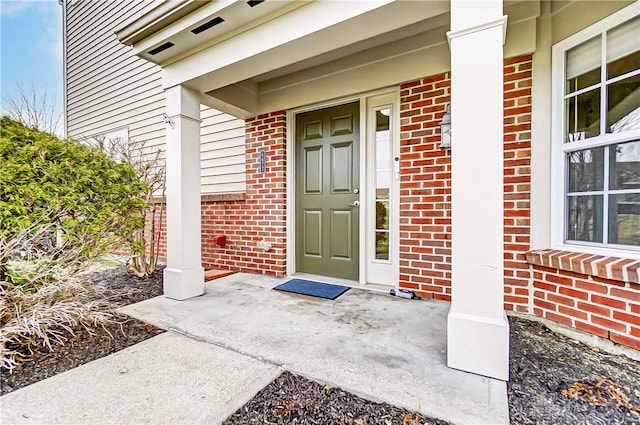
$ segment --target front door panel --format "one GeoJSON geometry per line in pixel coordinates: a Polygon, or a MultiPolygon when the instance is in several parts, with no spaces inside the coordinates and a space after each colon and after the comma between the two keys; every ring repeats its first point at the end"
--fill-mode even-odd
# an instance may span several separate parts
{"type": "Polygon", "coordinates": [[[296,118],[296,267],[300,272],[357,280],[359,265],[359,206],[354,206],[359,200],[358,190],[359,177],[359,102],[300,114],[296,118]]]}

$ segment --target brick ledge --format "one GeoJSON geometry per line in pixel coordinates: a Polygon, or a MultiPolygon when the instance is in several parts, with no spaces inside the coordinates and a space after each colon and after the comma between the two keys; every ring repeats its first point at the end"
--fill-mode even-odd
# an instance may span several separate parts
{"type": "Polygon", "coordinates": [[[246,193],[239,193],[232,192],[234,193],[207,194],[203,194],[201,197],[201,202],[213,202],[234,201],[246,201],[246,193]]]}
{"type": "MultiPolygon", "coordinates": [[[[236,201],[246,201],[246,193],[242,192],[227,192],[229,193],[207,194],[201,194],[201,202],[213,202],[236,201]]],[[[166,203],[166,197],[162,197],[153,197],[151,200],[152,203],[166,203]]]]}
{"type": "Polygon", "coordinates": [[[559,250],[547,249],[530,251],[526,253],[526,259],[527,263],[544,267],[568,271],[585,275],[589,275],[611,280],[640,284],[640,261],[632,259],[606,256],[559,250]]]}

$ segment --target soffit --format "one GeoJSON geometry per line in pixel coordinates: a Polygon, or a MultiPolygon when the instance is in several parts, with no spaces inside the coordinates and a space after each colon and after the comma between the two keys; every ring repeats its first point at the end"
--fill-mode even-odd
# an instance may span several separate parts
{"type": "Polygon", "coordinates": [[[245,0],[220,0],[214,1],[192,0],[161,0],[152,8],[144,11],[116,30],[116,35],[122,43],[133,46],[133,52],[140,57],[161,66],[165,66],[255,27],[307,4],[311,1],[285,1],[269,0],[265,1],[245,0]]]}

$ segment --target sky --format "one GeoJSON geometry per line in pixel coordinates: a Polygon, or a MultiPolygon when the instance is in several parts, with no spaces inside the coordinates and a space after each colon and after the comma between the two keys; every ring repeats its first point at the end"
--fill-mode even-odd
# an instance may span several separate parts
{"type": "Polygon", "coordinates": [[[63,53],[62,30],[62,9],[57,0],[0,0],[0,79],[1,105],[5,103],[6,96],[15,91],[15,85],[17,81],[21,81],[25,84],[30,84],[32,80],[39,87],[45,87],[54,94],[62,110],[63,92],[63,53]]]}

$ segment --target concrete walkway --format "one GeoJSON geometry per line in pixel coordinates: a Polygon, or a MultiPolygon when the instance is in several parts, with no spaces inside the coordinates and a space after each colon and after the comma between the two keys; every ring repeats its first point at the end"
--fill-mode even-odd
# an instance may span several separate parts
{"type": "Polygon", "coordinates": [[[308,297],[270,290],[285,279],[236,274],[207,283],[205,296],[181,302],[160,297],[122,308],[122,312],[170,331],[128,349],[1,397],[2,423],[219,423],[285,369],[323,383],[341,387],[369,399],[387,402],[459,424],[509,424],[506,383],[446,368],[446,316],[449,304],[440,302],[407,300],[353,288],[334,301],[308,297]]]}

